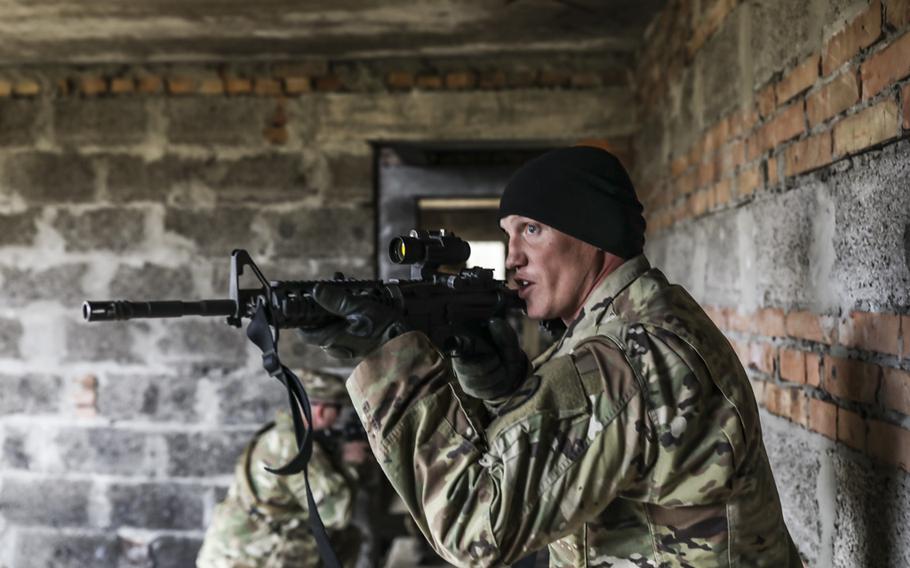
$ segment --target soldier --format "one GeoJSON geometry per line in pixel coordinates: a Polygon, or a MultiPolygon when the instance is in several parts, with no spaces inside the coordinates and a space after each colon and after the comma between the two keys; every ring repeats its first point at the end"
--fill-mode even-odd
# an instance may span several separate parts
{"type": "MultiPolygon", "coordinates": [[[[265,466],[277,467],[285,464],[298,452],[292,421],[286,412],[278,412],[275,422],[268,424],[256,434],[236,464],[234,481],[224,501],[217,506],[197,560],[197,568],[248,568],[317,567],[322,565],[308,521],[307,501],[303,473],[280,477],[265,470],[265,466]]],[[[309,479],[318,510],[339,560],[346,566],[354,566],[359,539],[357,530],[349,526],[354,496],[354,469],[346,464],[362,463],[365,457],[365,445],[357,442],[344,444],[343,465],[317,434],[309,464],[309,479]]],[[[333,426],[348,398],[340,378],[327,374],[303,370],[297,372],[306,387],[311,402],[314,432],[320,434],[333,426]]]]}
{"type": "Polygon", "coordinates": [[[548,545],[552,566],[702,567],[707,566],[803,566],[783,520],[780,503],[761,436],[758,410],[748,379],[729,342],[684,289],[670,283],[643,255],[645,222],[632,184],[618,159],[599,148],[575,147],[551,151],[521,167],[506,186],[500,205],[500,224],[510,240],[507,261],[530,317],[541,320],[559,318],[568,326],[562,338],[530,364],[511,329],[502,320],[492,320],[477,330],[477,342],[486,348],[448,362],[422,333],[410,331],[391,309],[337,290],[317,289],[316,301],[348,321],[304,334],[308,342],[365,357],[346,383],[379,462],[428,539],[446,560],[460,566],[492,566],[510,563],[548,545]]]}

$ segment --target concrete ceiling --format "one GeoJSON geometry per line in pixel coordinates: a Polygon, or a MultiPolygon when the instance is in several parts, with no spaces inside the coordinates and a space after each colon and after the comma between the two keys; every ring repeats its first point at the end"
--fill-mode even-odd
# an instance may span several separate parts
{"type": "Polygon", "coordinates": [[[503,53],[568,52],[631,52],[637,45],[647,24],[666,0],[0,0],[0,64],[216,61],[328,58],[339,59],[428,56],[457,57],[503,53]]]}

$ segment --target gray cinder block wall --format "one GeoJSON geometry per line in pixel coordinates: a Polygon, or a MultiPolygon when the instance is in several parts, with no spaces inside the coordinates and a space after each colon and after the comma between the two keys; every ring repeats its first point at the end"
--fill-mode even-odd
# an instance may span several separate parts
{"type": "MultiPolygon", "coordinates": [[[[285,403],[280,385],[261,371],[259,356],[241,333],[219,321],[196,319],[86,325],[80,318],[83,299],[145,299],[215,298],[227,295],[229,253],[238,246],[249,250],[270,279],[330,277],[336,269],[357,277],[373,277],[375,252],[373,143],[390,140],[533,144],[562,143],[584,138],[627,139],[634,131],[631,90],[617,70],[601,61],[567,57],[527,61],[441,62],[336,63],[315,61],[233,69],[187,66],[0,69],[0,567],[167,567],[191,565],[213,506],[224,495],[240,446],[285,403]]],[[[288,333],[283,347],[287,363],[321,366],[331,362],[306,351],[288,333]]]]}
{"type": "Polygon", "coordinates": [[[642,127],[636,137],[637,178],[649,213],[649,255],[689,289],[725,331],[749,371],[762,412],[766,443],[792,536],[811,567],[910,566],[910,541],[905,530],[910,520],[910,177],[910,5],[905,0],[761,1],[671,2],[652,24],[639,57],[636,88],[642,127]]]}

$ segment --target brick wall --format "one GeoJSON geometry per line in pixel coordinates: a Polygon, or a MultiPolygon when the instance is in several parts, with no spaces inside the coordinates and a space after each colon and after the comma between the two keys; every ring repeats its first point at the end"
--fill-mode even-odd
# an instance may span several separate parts
{"type": "Polygon", "coordinates": [[[910,518],[910,270],[910,42],[910,4],[905,0],[820,2],[705,0],[698,2],[671,1],[649,30],[649,41],[640,55],[636,86],[643,126],[636,139],[638,178],[649,216],[649,255],[693,292],[728,336],[747,368],[766,421],[766,439],[792,534],[812,566],[881,566],[910,564],[910,548],[901,532],[910,518]]]}
{"type": "MultiPolygon", "coordinates": [[[[577,139],[623,137],[633,134],[632,95],[614,62],[567,57],[535,60],[319,62],[227,68],[195,66],[0,69],[0,367],[0,566],[190,566],[212,507],[225,491],[238,450],[251,433],[285,403],[280,386],[261,371],[259,358],[240,332],[219,322],[194,319],[89,325],[81,322],[80,305],[85,298],[219,298],[227,295],[228,257],[234,247],[248,248],[269,277],[306,279],[331,275],[336,269],[358,277],[373,277],[375,234],[372,142],[386,140],[563,143],[577,139]]],[[[330,364],[316,353],[306,352],[288,333],[284,346],[286,363],[330,364]]]]}

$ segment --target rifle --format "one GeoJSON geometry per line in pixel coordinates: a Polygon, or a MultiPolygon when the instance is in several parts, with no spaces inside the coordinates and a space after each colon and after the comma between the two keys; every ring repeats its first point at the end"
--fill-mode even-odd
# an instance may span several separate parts
{"type": "Polygon", "coordinates": [[[246,250],[239,249],[232,252],[229,288],[229,298],[194,301],[85,301],[82,306],[83,319],[89,322],[191,316],[226,317],[229,325],[240,327],[243,319],[254,319],[258,310],[263,307],[267,324],[274,329],[321,327],[339,319],[315,302],[311,294],[316,285],[338,287],[359,295],[366,295],[397,310],[410,328],[424,332],[437,347],[446,352],[465,354],[471,351],[470,336],[464,334],[465,325],[524,308],[523,302],[501,281],[495,280],[491,268],[465,268],[456,273],[440,271],[441,266],[464,264],[470,255],[470,245],[446,230],[430,231],[412,230],[408,235],[394,238],[389,244],[389,256],[394,263],[411,266],[411,280],[356,280],[337,272],[332,280],[296,281],[268,281],[246,250]],[[240,278],[248,267],[259,281],[259,288],[240,288],[240,278]]]}
{"type": "MultiPolygon", "coordinates": [[[[449,231],[412,231],[408,235],[396,237],[389,244],[389,256],[393,263],[411,266],[410,280],[356,280],[337,272],[332,280],[300,281],[268,281],[246,250],[238,249],[231,253],[229,298],[194,301],[85,301],[82,306],[82,316],[88,322],[94,322],[151,318],[173,318],[185,316],[226,317],[227,324],[240,328],[244,319],[248,319],[247,336],[261,349],[264,369],[283,384],[287,390],[299,452],[287,465],[267,470],[277,474],[307,473],[306,466],[312,451],[313,431],[306,426],[312,422],[309,400],[300,379],[279,360],[277,345],[281,329],[320,327],[341,319],[320,306],[312,297],[316,285],[339,287],[353,294],[364,295],[396,309],[411,329],[422,331],[440,349],[450,354],[469,354],[474,350],[471,335],[465,331],[471,324],[524,308],[523,301],[501,281],[494,279],[492,269],[466,268],[456,272],[444,272],[441,267],[464,264],[470,255],[470,245],[449,231]],[[258,282],[258,286],[242,288],[239,281],[247,268],[258,282]]],[[[329,543],[307,480],[306,485],[311,527],[327,566],[338,566],[337,561],[329,543]]]]}

